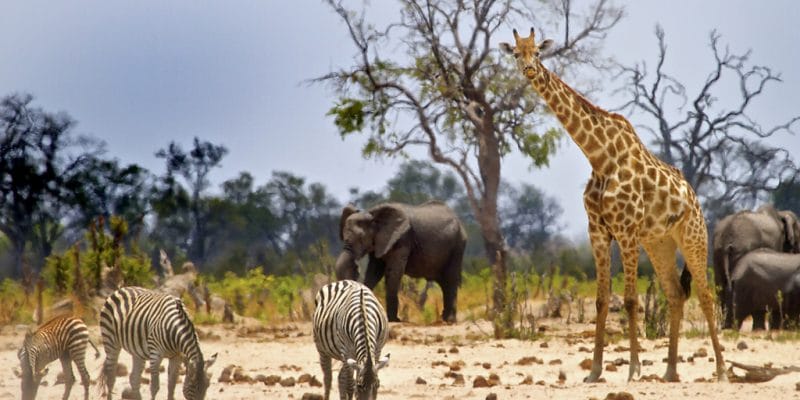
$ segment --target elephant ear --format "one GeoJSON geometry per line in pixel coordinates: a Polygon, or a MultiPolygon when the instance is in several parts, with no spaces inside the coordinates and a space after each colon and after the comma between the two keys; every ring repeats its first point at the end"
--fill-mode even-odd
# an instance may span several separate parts
{"type": "Polygon", "coordinates": [[[349,216],[359,211],[353,204],[349,204],[343,208],[342,213],[340,218],[339,229],[339,234],[340,240],[344,240],[343,234],[345,223],[349,216]]]}
{"type": "Polygon", "coordinates": [[[779,211],[778,213],[783,224],[785,239],[786,242],[790,248],[789,252],[800,253],[800,239],[798,230],[798,226],[800,226],[797,215],[791,211],[779,211]]]}
{"type": "Polygon", "coordinates": [[[403,210],[396,205],[387,204],[375,207],[369,211],[372,215],[375,226],[374,247],[375,256],[379,258],[384,256],[395,244],[401,237],[410,231],[411,227],[409,218],[403,210]]]}

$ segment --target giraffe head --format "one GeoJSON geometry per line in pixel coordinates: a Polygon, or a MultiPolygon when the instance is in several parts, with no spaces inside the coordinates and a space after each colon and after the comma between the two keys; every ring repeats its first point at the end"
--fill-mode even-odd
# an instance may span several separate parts
{"type": "Polygon", "coordinates": [[[529,79],[534,79],[543,69],[540,59],[540,53],[548,49],[554,42],[549,39],[543,41],[537,45],[535,41],[535,35],[534,28],[531,28],[529,37],[524,38],[519,36],[518,32],[514,29],[513,31],[515,42],[514,46],[504,42],[500,44],[501,49],[508,53],[512,54],[516,58],[517,64],[523,74],[529,79]]]}

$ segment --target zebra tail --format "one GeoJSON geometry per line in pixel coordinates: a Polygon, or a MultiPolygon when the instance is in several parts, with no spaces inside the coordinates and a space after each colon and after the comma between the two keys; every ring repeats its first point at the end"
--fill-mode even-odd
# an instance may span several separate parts
{"type": "Polygon", "coordinates": [[[106,379],[105,368],[104,364],[103,364],[96,380],[96,388],[99,398],[106,398],[108,390],[106,383],[106,379]]]}
{"type": "Polygon", "coordinates": [[[98,349],[91,339],[88,339],[88,342],[92,347],[95,351],[95,359],[97,359],[100,357],[100,353],[98,349]]]}
{"type": "Polygon", "coordinates": [[[367,315],[364,297],[364,288],[360,288],[360,307],[362,319],[362,323],[364,332],[365,344],[367,348],[367,355],[366,366],[367,370],[371,370],[373,365],[372,356],[372,352],[367,321],[367,315]]]}

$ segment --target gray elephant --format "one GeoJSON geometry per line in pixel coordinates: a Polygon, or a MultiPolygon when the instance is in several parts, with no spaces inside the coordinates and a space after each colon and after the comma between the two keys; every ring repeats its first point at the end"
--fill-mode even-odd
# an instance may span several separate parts
{"type": "Polygon", "coordinates": [[[727,216],[718,222],[714,230],[713,239],[713,264],[715,275],[715,283],[721,290],[719,299],[725,314],[723,328],[728,329],[732,327],[733,317],[731,305],[732,299],[730,295],[731,285],[729,278],[733,274],[738,261],[746,254],[754,249],[765,248],[780,252],[800,253],[800,222],[795,214],[790,211],[777,211],[770,205],[765,205],[754,211],[743,211],[727,216]]]}
{"type": "Polygon", "coordinates": [[[770,249],[759,249],[748,253],[739,260],[731,277],[733,296],[733,308],[737,327],[740,328],[743,320],[750,314],[753,318],[753,330],[765,330],[765,316],[768,309],[770,313],[770,329],[781,327],[785,317],[796,326],[800,312],[800,254],[793,254],[777,252],[770,249]],[[779,291],[782,299],[779,304],[779,291]]]}
{"type": "Polygon", "coordinates": [[[368,254],[369,260],[364,280],[365,285],[372,289],[385,275],[386,297],[386,307],[389,321],[398,321],[398,293],[403,275],[437,282],[443,293],[443,321],[455,322],[457,289],[461,282],[462,260],[466,242],[466,233],[456,214],[446,204],[436,201],[431,201],[417,206],[395,203],[384,203],[362,212],[349,204],[343,209],[340,221],[340,238],[344,241],[343,249],[336,262],[336,279],[358,280],[357,260],[368,254]]]}

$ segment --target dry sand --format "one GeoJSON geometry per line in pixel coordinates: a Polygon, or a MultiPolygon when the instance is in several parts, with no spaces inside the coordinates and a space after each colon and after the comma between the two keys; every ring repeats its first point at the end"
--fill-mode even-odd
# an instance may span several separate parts
{"type": "MultiPolygon", "coordinates": [[[[711,382],[714,370],[713,353],[708,338],[681,338],[679,352],[686,361],[677,365],[682,383],[665,383],[642,381],[626,382],[629,367],[625,364],[618,366],[616,371],[603,371],[604,383],[587,384],[581,381],[588,373],[579,366],[583,360],[591,358],[593,324],[564,323],[560,320],[540,320],[545,327],[543,338],[531,341],[490,339],[491,327],[488,322],[461,322],[455,325],[417,326],[410,324],[391,324],[392,338],[385,346],[384,353],[391,353],[390,366],[380,372],[381,385],[378,397],[382,399],[484,399],[492,392],[500,399],[604,399],[611,392],[628,392],[636,399],[785,399],[800,398],[796,385],[800,382],[800,373],[788,373],[763,384],[711,382]],[[474,382],[478,376],[489,378],[490,374],[497,374],[500,384],[486,388],[475,388],[474,382]],[[518,365],[523,357],[536,357],[542,364],[518,365]],[[709,356],[689,358],[702,347],[709,356]],[[463,375],[463,384],[456,383],[453,373],[463,375]],[[451,373],[451,365],[461,369],[451,373]],[[532,384],[522,383],[529,376],[532,384]],[[558,381],[561,373],[566,380],[558,381]]],[[[204,355],[219,353],[217,363],[211,368],[212,382],[207,395],[207,399],[301,399],[304,393],[322,394],[324,389],[304,383],[286,387],[261,383],[221,383],[218,378],[227,365],[241,366],[243,373],[254,378],[259,375],[298,379],[304,373],[322,380],[309,322],[261,328],[237,326],[200,327],[204,355]]],[[[765,333],[744,333],[735,338],[731,334],[722,339],[726,359],[756,365],[772,362],[776,367],[800,365],[800,352],[796,342],[769,339],[765,333]],[[739,342],[746,342],[748,349],[736,349],[739,342]]],[[[15,352],[23,339],[25,326],[8,326],[0,329],[0,399],[19,399],[19,380],[12,371],[19,365],[15,352]]],[[[653,362],[642,366],[642,377],[664,374],[667,339],[641,341],[644,351],[639,358],[653,362]]],[[[53,384],[62,367],[55,361],[44,380],[49,384],[40,389],[38,399],[60,399],[64,386],[53,384]]],[[[605,351],[606,363],[624,362],[628,359],[627,338],[609,344],[605,351]]],[[[104,358],[95,359],[90,355],[87,364],[94,379],[104,358]]],[[[158,399],[166,399],[166,374],[162,373],[158,399]]],[[[117,378],[115,399],[128,383],[126,378],[117,378]]],[[[76,383],[71,398],[82,399],[82,387],[76,383]]],[[[612,327],[618,327],[618,314],[608,317],[612,327]]],[[[99,343],[97,326],[91,327],[94,343],[99,343]]],[[[130,358],[124,351],[120,361],[130,366],[130,358]]],[[[149,398],[149,387],[142,385],[143,398],[149,398]]],[[[335,377],[332,398],[339,398],[335,377]]],[[[94,386],[90,398],[101,398],[94,386]]],[[[334,363],[335,375],[340,365],[334,363]]]]}

